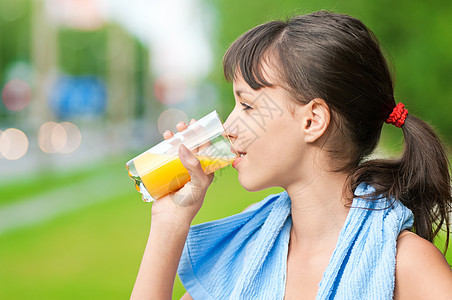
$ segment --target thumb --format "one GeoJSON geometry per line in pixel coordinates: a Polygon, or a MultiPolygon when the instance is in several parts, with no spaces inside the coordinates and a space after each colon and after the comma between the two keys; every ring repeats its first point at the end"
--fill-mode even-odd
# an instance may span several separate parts
{"type": "Polygon", "coordinates": [[[209,184],[208,176],[205,173],[198,158],[193,155],[185,145],[181,144],[179,147],[178,152],[179,157],[183,165],[188,171],[191,178],[191,182],[195,185],[199,187],[203,187],[207,188],[209,184]]]}

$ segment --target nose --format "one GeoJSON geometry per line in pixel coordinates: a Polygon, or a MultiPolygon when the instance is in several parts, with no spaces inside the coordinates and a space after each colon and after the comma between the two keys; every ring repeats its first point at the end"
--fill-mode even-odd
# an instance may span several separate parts
{"type": "Polygon", "coordinates": [[[233,140],[237,139],[237,133],[238,127],[236,126],[232,126],[232,112],[228,117],[226,121],[223,126],[225,130],[226,134],[229,139],[233,140]]]}
{"type": "Polygon", "coordinates": [[[230,131],[224,130],[226,131],[226,135],[229,139],[233,140],[237,139],[237,135],[229,132],[230,131]]]}

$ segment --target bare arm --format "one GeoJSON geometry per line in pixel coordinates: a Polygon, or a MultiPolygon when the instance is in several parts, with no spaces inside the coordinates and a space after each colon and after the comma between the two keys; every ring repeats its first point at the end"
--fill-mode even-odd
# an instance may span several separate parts
{"type": "Polygon", "coordinates": [[[134,288],[132,294],[131,299],[171,299],[172,291],[177,268],[185,240],[188,232],[189,226],[171,224],[167,224],[159,222],[152,222],[149,237],[134,288]]]}
{"type": "MultiPolygon", "coordinates": [[[[201,207],[208,187],[213,179],[213,173],[209,175],[205,174],[198,159],[192,153],[185,157],[183,149],[179,148],[179,156],[183,164],[187,168],[192,180],[181,189],[175,193],[165,196],[153,202],[150,232],[136,281],[131,295],[131,299],[171,299],[173,287],[178,265],[191,222],[201,207]]],[[[177,127],[180,132],[185,129],[186,125],[177,127]]],[[[172,135],[167,135],[165,138],[171,137],[172,135]]]]}
{"type": "Polygon", "coordinates": [[[452,299],[452,271],[444,256],[433,244],[422,238],[412,233],[403,232],[399,238],[397,247],[396,280],[394,299],[452,299]]]}

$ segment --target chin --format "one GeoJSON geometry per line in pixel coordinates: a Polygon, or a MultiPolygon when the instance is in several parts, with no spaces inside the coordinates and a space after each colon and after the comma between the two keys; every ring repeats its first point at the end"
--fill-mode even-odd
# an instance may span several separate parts
{"type": "Polygon", "coordinates": [[[255,192],[263,190],[267,188],[272,187],[263,184],[254,178],[249,178],[251,177],[245,178],[241,177],[239,173],[238,179],[240,181],[239,182],[244,189],[250,192],[255,192]]]}

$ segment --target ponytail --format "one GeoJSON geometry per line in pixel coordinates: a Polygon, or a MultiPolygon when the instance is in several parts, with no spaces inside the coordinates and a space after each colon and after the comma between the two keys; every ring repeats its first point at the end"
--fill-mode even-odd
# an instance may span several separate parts
{"type": "Polygon", "coordinates": [[[446,229],[445,253],[449,245],[450,219],[452,209],[451,181],[449,172],[450,168],[445,149],[431,127],[421,120],[409,114],[401,127],[403,131],[405,144],[402,156],[396,160],[385,160],[381,159],[367,161],[358,166],[351,178],[351,182],[353,190],[363,181],[373,186],[376,190],[376,195],[383,195],[387,197],[393,197],[401,202],[414,213],[414,229],[415,233],[431,242],[438,234],[441,229],[446,229]]]}

